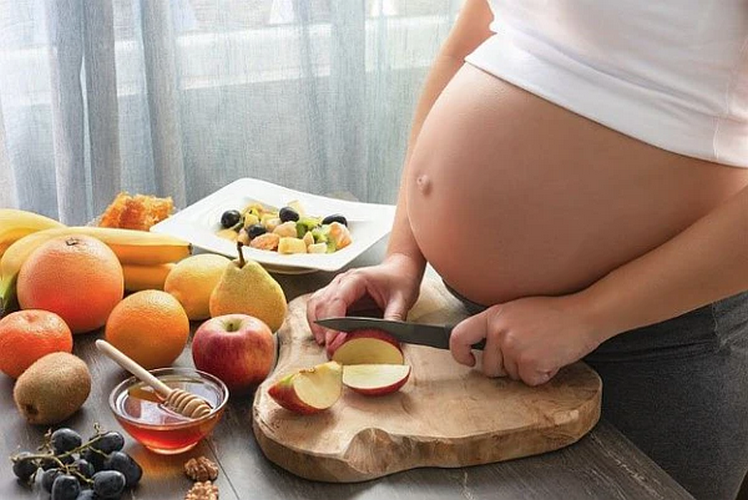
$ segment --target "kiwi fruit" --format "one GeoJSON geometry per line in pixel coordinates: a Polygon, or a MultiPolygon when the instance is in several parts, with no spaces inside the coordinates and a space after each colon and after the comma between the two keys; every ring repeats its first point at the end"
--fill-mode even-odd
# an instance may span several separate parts
{"type": "Polygon", "coordinates": [[[41,425],[56,424],[66,419],[72,415],[81,407],[88,397],[91,389],[91,378],[87,365],[79,358],[71,354],[63,352],[56,352],[44,356],[38,360],[25,370],[17,380],[13,392],[14,400],[19,411],[31,424],[41,425]]]}

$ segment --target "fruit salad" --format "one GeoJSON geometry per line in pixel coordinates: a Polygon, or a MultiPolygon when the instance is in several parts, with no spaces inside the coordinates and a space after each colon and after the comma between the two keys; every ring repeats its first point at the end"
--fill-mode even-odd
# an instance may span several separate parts
{"type": "Polygon", "coordinates": [[[278,210],[256,202],[251,203],[242,210],[228,210],[222,213],[220,223],[221,229],[217,232],[218,236],[234,241],[238,241],[253,248],[287,254],[307,253],[318,254],[333,253],[351,244],[352,240],[346,217],[340,214],[332,214],[324,217],[308,216],[298,201],[293,201],[278,210]]]}

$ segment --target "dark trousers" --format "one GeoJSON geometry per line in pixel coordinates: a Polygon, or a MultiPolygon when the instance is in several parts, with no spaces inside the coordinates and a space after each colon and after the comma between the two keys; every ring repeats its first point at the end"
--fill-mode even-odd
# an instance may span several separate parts
{"type": "MultiPolygon", "coordinates": [[[[731,500],[735,498],[748,468],[748,291],[711,304],[667,321],[623,333],[607,341],[583,360],[599,373],[603,381],[602,415],[698,499],[709,500],[731,500]]],[[[473,314],[485,308],[469,301],[450,288],[473,314]]]]}

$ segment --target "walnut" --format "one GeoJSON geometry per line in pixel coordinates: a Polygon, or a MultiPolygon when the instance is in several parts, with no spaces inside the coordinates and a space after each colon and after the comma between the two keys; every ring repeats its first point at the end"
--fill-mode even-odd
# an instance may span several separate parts
{"type": "Polygon", "coordinates": [[[203,481],[212,481],[216,479],[218,475],[218,469],[217,465],[207,458],[203,456],[196,459],[192,458],[185,463],[184,468],[186,475],[194,481],[202,482],[203,481]]]}
{"type": "Polygon", "coordinates": [[[193,486],[187,493],[184,500],[218,500],[219,496],[218,487],[212,484],[210,480],[203,482],[196,482],[193,486]]]}

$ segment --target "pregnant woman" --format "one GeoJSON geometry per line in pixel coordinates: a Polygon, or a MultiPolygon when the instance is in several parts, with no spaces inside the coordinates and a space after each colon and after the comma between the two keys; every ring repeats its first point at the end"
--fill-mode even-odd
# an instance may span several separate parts
{"type": "Polygon", "coordinates": [[[546,383],[561,367],[582,359],[596,369],[603,379],[603,415],[698,498],[734,499],[748,467],[748,293],[748,158],[748,7],[743,0],[632,0],[625,2],[586,0],[468,0],[431,70],[416,111],[387,257],[380,265],[345,272],[309,300],[308,320],[318,342],[329,342],[335,333],[314,325],[314,319],[343,315],[354,302],[370,298],[392,319],[403,319],[417,298],[426,261],[476,313],[455,327],[450,348],[457,362],[473,366],[476,361],[469,347],[484,337],[487,343],[479,368],[489,377],[510,377],[532,385],[546,383]]]}

